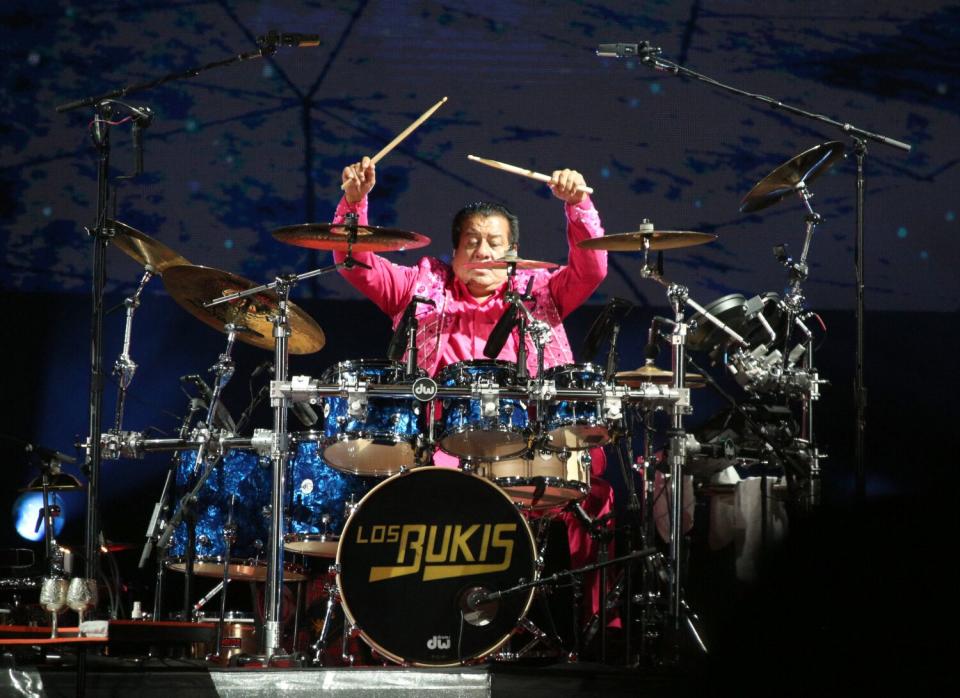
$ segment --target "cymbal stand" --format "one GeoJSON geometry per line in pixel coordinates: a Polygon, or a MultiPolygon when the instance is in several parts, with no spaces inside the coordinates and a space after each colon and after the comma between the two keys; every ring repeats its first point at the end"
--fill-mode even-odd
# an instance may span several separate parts
{"type": "MultiPolygon", "coordinates": [[[[201,440],[196,452],[193,473],[196,477],[193,488],[182,497],[176,510],[168,522],[157,543],[158,549],[164,550],[168,548],[175,530],[189,513],[191,518],[198,495],[222,456],[219,446],[215,446],[211,438],[214,420],[222,391],[233,375],[235,366],[231,356],[237,333],[248,329],[228,322],[224,327],[227,332],[227,341],[225,349],[211,369],[215,375],[212,395],[205,420],[198,429],[198,436],[201,440]],[[201,465],[205,464],[201,472],[201,465]]],[[[183,611],[185,618],[189,618],[192,592],[194,561],[194,547],[189,540],[185,550],[184,604],[183,611]]],[[[193,528],[188,520],[188,528],[193,528]]],[[[188,534],[188,539],[194,537],[188,534]]]]}
{"type": "Polygon", "coordinates": [[[224,559],[220,595],[219,614],[217,630],[216,657],[222,657],[224,627],[226,611],[227,591],[230,580],[229,571],[233,544],[237,537],[237,526],[233,519],[236,496],[233,492],[230,499],[227,523],[223,527],[222,533],[224,541],[224,559]]]}
{"type": "Polygon", "coordinates": [[[140,304],[140,297],[146,285],[152,278],[155,272],[154,268],[146,263],[143,275],[136,290],[133,295],[125,299],[126,316],[123,345],[121,353],[114,365],[113,372],[118,378],[118,394],[115,412],[114,427],[116,431],[122,430],[122,422],[126,393],[133,379],[137,366],[130,356],[130,350],[134,315],[140,304]]]}
{"type": "MultiPolygon", "coordinates": [[[[138,568],[143,569],[163,531],[165,527],[164,518],[169,511],[169,499],[176,480],[176,474],[180,461],[180,451],[174,451],[170,459],[164,485],[159,499],[155,504],[147,530],[146,539],[139,563],[138,568]]],[[[153,621],[160,620],[163,592],[163,584],[165,569],[163,558],[163,550],[157,547],[156,572],[156,581],[154,590],[153,621]]],[[[200,399],[191,397],[189,401],[189,406],[178,435],[180,439],[186,439],[194,420],[204,406],[200,399]]]]}
{"type": "MultiPolygon", "coordinates": [[[[670,336],[673,387],[678,393],[686,395],[686,399],[672,403],[669,408],[670,419],[669,440],[670,454],[668,459],[670,486],[670,534],[667,565],[667,606],[673,638],[674,661],[679,656],[679,635],[681,624],[685,623],[700,647],[704,645],[694,624],[695,617],[683,599],[682,556],[683,551],[682,498],[684,469],[687,455],[687,436],[684,425],[684,417],[692,412],[689,400],[689,389],[685,387],[686,345],[688,326],[683,311],[687,305],[696,310],[708,321],[716,325],[743,347],[748,343],[735,331],[710,313],[690,297],[688,287],[666,281],[660,271],[649,265],[650,242],[648,237],[643,237],[643,265],[640,271],[641,277],[654,280],[666,288],[668,300],[674,315],[670,336]]],[[[652,231],[653,223],[646,223],[652,231]]]]}
{"type": "MultiPolygon", "coordinates": [[[[289,400],[286,394],[271,390],[271,403],[274,415],[271,455],[272,478],[270,511],[271,515],[270,538],[268,547],[264,615],[264,631],[260,646],[262,657],[267,664],[281,656],[282,618],[284,530],[283,521],[286,471],[289,458],[288,433],[287,427],[289,400]]],[[[354,214],[345,224],[348,229],[348,249],[345,261],[300,274],[277,277],[273,282],[215,299],[203,304],[208,307],[237,300],[271,290],[277,294],[277,312],[272,318],[273,325],[275,374],[273,383],[286,381],[288,376],[289,344],[290,332],[288,310],[290,289],[299,281],[332,272],[342,268],[370,267],[352,258],[352,248],[357,236],[357,220],[354,214]]]]}

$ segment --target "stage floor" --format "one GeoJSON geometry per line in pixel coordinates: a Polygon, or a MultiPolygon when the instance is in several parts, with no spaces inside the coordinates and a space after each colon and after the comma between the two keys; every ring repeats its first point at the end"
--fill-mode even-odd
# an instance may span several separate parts
{"type": "MultiPolygon", "coordinates": [[[[683,694],[681,677],[674,673],[622,669],[587,663],[529,666],[495,664],[449,669],[386,667],[265,669],[259,668],[210,668],[201,662],[176,660],[139,662],[92,656],[88,662],[86,693],[87,697],[123,696],[170,698],[264,696],[338,696],[344,698],[412,698],[416,696],[472,698],[559,698],[597,696],[608,698],[683,694]]],[[[0,672],[0,696],[77,696],[77,675],[73,664],[59,666],[19,664],[0,672]]]]}

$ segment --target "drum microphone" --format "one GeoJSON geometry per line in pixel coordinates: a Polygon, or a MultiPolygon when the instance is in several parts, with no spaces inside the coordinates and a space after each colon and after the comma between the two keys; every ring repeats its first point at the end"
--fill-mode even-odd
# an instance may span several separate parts
{"type": "Polygon", "coordinates": [[[267,359],[256,367],[253,371],[250,376],[251,381],[257,378],[265,372],[268,372],[271,377],[274,373],[274,364],[271,359],[267,359]]]}
{"type": "Polygon", "coordinates": [[[489,336],[483,352],[487,358],[494,359],[498,357],[511,333],[517,324],[518,309],[514,305],[510,305],[501,316],[494,327],[489,336]]]}
{"type": "MultiPolygon", "coordinates": [[[[191,383],[196,386],[209,406],[213,398],[213,393],[211,388],[203,379],[200,375],[196,374],[185,375],[180,377],[180,381],[184,383],[191,383]]],[[[236,427],[234,420],[221,400],[217,403],[217,408],[214,415],[214,421],[219,423],[220,426],[230,431],[235,431],[236,427]]]]}
{"type": "Polygon", "coordinates": [[[417,304],[424,304],[436,307],[436,303],[430,299],[415,295],[411,299],[405,310],[401,319],[398,323],[387,349],[387,358],[392,361],[399,361],[403,356],[405,352],[407,344],[407,336],[410,330],[411,323],[415,322],[415,315],[417,304]]]}
{"type": "Polygon", "coordinates": [[[614,326],[620,324],[634,307],[632,303],[622,298],[612,297],[607,303],[592,325],[583,344],[582,355],[587,361],[594,356],[604,342],[609,340],[614,331],[614,326]]]}

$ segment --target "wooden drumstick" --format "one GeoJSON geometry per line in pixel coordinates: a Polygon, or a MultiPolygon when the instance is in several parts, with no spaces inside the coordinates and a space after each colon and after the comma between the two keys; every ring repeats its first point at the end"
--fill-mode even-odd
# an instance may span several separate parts
{"type": "MultiPolygon", "coordinates": [[[[550,176],[537,172],[498,161],[489,159],[482,158],[472,155],[467,155],[468,159],[490,167],[526,177],[541,182],[548,183],[552,180],[550,176]]],[[[593,194],[594,190],[590,187],[586,186],[578,186],[576,190],[589,194],[593,194]]]]}
{"type": "MultiPolygon", "coordinates": [[[[435,112],[441,106],[449,99],[445,96],[426,111],[399,134],[383,148],[371,158],[371,164],[375,165],[405,139],[435,112]]],[[[342,184],[341,189],[345,189],[346,183],[342,184]]]]}

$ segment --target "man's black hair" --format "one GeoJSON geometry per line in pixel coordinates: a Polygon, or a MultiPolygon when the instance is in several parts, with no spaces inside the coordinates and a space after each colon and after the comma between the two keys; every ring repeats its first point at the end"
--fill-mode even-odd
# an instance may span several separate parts
{"type": "Polygon", "coordinates": [[[509,222],[509,240],[511,249],[517,246],[519,238],[519,225],[518,218],[505,207],[499,204],[486,202],[475,202],[464,207],[455,215],[452,224],[452,241],[454,250],[458,249],[463,223],[473,216],[487,217],[492,216],[502,216],[509,222]]]}

